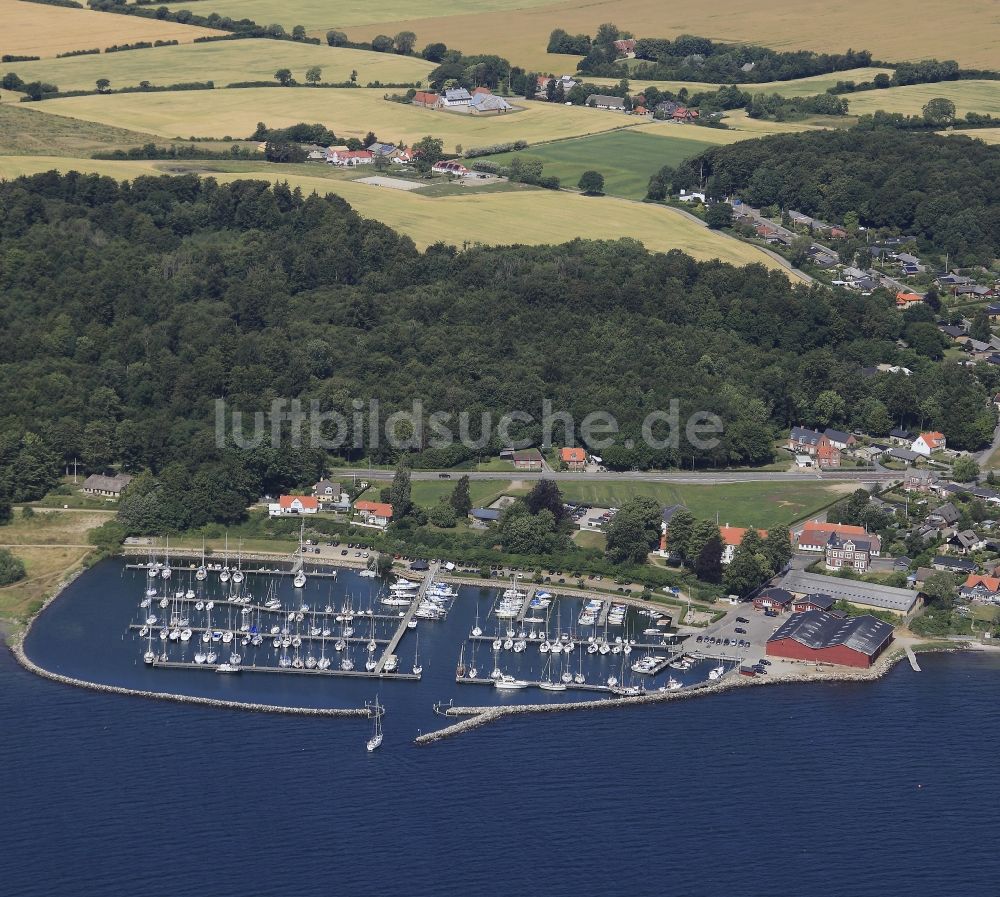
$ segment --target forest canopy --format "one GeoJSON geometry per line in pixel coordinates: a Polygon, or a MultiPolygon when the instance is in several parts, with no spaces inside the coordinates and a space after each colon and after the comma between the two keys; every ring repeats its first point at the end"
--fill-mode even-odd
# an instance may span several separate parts
{"type": "MultiPolygon", "coordinates": [[[[244,499],[312,483],[332,460],[324,451],[289,443],[250,449],[215,442],[215,399],[247,411],[267,410],[275,398],[314,400],[352,420],[353,401],[379,400],[385,415],[422,400],[425,411],[469,412],[475,437],[481,414],[525,410],[536,417],[513,434],[539,444],[542,399],[580,422],[593,411],[610,411],[621,423],[616,442],[601,454],[615,468],[768,463],[781,430],[793,424],[881,429],[900,424],[941,429],[955,448],[975,448],[989,442],[995,418],[987,398],[996,388],[994,369],[936,362],[933,339],[916,339],[928,326],[929,307],[900,314],[886,292],[865,296],[793,284],[780,272],[693,260],[680,252],[650,253],[635,241],[572,242],[559,246],[417,250],[410,239],[355,213],[344,201],[250,180],[223,185],[193,176],[144,177],[127,184],[100,176],[49,172],[0,184],[0,490],[20,500],[40,497],[52,485],[62,464],[79,458],[87,471],[152,472],[135,489],[135,500],[170,483],[199,496],[193,519],[238,517],[244,499]],[[677,400],[682,421],[693,411],[711,411],[724,421],[717,447],[648,449],[640,440],[642,419],[651,411],[668,409],[677,400]],[[881,362],[906,365],[914,375],[861,373],[881,362]],[[900,348],[899,338],[912,338],[915,348],[900,348]]],[[[495,439],[478,450],[413,447],[413,465],[447,466],[503,447],[495,439]]],[[[399,452],[382,446],[372,459],[393,463],[399,452]]]]}

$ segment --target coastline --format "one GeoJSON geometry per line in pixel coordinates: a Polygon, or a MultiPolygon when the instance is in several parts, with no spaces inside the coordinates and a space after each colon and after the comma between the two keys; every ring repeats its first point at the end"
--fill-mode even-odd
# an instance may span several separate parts
{"type": "MultiPolygon", "coordinates": [[[[898,663],[907,659],[905,645],[898,643],[867,669],[815,665],[805,662],[790,662],[794,665],[771,675],[749,678],[732,671],[723,681],[695,685],[681,691],[657,692],[640,696],[546,704],[516,704],[501,706],[450,707],[439,715],[451,718],[465,717],[438,730],[418,735],[413,742],[418,745],[425,745],[456,736],[499,720],[519,715],[627,708],[715,695],[738,688],[823,682],[874,681],[883,677],[898,663]]],[[[361,708],[307,708],[234,701],[143,690],[82,680],[45,669],[29,658],[24,649],[24,642],[38,618],[87,568],[81,568],[68,575],[22,627],[3,627],[0,633],[20,666],[27,671],[51,681],[104,693],[250,712],[335,718],[368,718],[368,710],[361,708]]],[[[917,653],[969,651],[997,651],[1000,647],[965,641],[909,645],[917,653]]],[[[492,583],[442,573],[442,577],[464,584],[491,587],[492,583]]],[[[641,606],[657,606],[633,597],[629,603],[641,606]]],[[[334,566],[356,567],[349,563],[334,566]]]]}

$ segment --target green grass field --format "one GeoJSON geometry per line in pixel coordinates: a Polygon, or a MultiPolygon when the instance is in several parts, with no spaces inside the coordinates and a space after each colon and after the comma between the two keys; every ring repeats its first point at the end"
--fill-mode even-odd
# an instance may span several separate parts
{"type": "Polygon", "coordinates": [[[597,507],[618,507],[629,498],[646,495],[665,505],[682,502],[698,518],[715,519],[717,514],[720,523],[769,529],[776,526],[785,526],[814,512],[852,490],[852,485],[826,485],[821,483],[759,482],[707,486],[658,483],[593,481],[569,481],[559,483],[566,500],[587,503],[597,507]]]}
{"type": "Polygon", "coordinates": [[[62,90],[93,89],[98,78],[108,78],[113,88],[137,85],[144,80],[156,85],[198,81],[214,81],[217,87],[240,81],[271,81],[277,69],[289,68],[296,80],[304,84],[306,69],[320,65],[324,82],[348,82],[352,71],[357,71],[357,82],[408,83],[422,81],[432,68],[431,64],[419,59],[365,51],[282,41],[248,39],[153,48],[144,50],[54,59],[9,65],[25,81],[42,80],[58,85],[62,90]]]}
{"type": "MultiPolygon", "coordinates": [[[[877,73],[892,74],[892,69],[876,67],[867,67],[826,75],[821,75],[787,81],[779,81],[740,85],[742,89],[751,93],[778,93],[784,96],[806,96],[824,92],[840,81],[852,80],[858,83],[872,80],[877,73]]],[[[662,91],[677,92],[683,88],[691,94],[703,91],[717,91],[721,85],[705,82],[663,81],[654,81],[640,77],[636,77],[630,80],[630,85],[633,90],[638,90],[652,85],[662,91]]],[[[619,79],[607,78],[585,78],[589,82],[602,85],[616,85],[619,79]]]]}
{"type": "MultiPolygon", "coordinates": [[[[544,164],[544,174],[559,176],[564,186],[575,186],[583,172],[589,169],[597,170],[605,177],[605,193],[633,199],[644,198],[649,177],[665,165],[676,165],[681,161],[715,145],[711,142],[676,138],[651,131],[638,131],[630,129],[605,134],[556,142],[519,152],[487,157],[491,161],[508,164],[514,156],[537,159],[544,164]]],[[[682,127],[678,126],[672,129],[679,132],[682,127]]]]}
{"type": "MultiPolygon", "coordinates": [[[[454,474],[451,480],[416,480],[411,483],[411,499],[417,505],[424,508],[434,507],[443,497],[450,496],[454,489],[458,476],[454,474]]],[[[524,490],[512,491],[512,482],[508,480],[472,480],[470,484],[470,493],[474,507],[487,506],[504,494],[521,494],[524,490]]]]}
{"type": "Polygon", "coordinates": [[[141,145],[156,139],[151,135],[126,129],[83,121],[62,116],[45,114],[34,108],[33,104],[20,104],[15,102],[0,104],[0,155],[45,155],[88,156],[94,153],[141,145]]]}

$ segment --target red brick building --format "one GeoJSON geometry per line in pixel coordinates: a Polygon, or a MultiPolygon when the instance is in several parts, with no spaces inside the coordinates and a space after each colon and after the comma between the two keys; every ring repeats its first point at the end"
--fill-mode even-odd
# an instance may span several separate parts
{"type": "Polygon", "coordinates": [[[784,589],[778,588],[770,588],[763,591],[754,598],[753,603],[755,609],[764,611],[771,610],[781,613],[789,609],[794,599],[792,593],[784,589]]]}
{"type": "Polygon", "coordinates": [[[771,657],[863,668],[868,668],[892,641],[894,627],[869,615],[846,617],[816,610],[810,610],[790,616],[767,641],[766,654],[771,657]]]}

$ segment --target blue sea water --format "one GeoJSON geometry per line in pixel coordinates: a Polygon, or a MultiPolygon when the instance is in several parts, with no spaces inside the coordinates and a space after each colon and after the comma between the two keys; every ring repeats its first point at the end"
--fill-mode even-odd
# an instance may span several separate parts
{"type": "Polygon", "coordinates": [[[1000,866],[995,840],[1000,814],[990,757],[999,738],[1000,658],[978,655],[928,655],[919,674],[899,664],[882,681],[746,688],[706,698],[640,708],[549,714],[511,719],[426,747],[413,746],[412,735],[442,722],[428,710],[435,699],[483,703],[493,690],[454,683],[454,647],[445,637],[481,599],[463,594],[447,624],[421,626],[429,671],[423,683],[377,683],[247,674],[232,679],[199,672],[145,669],[136,659],[136,644],[121,635],[142,584],[110,562],[87,574],[40,618],[27,647],[34,660],[76,675],[89,669],[97,680],[206,693],[249,690],[274,700],[356,707],[378,690],[387,707],[385,745],[373,755],[365,752],[366,721],[246,713],[95,693],[36,678],[0,651],[0,747],[4,776],[0,822],[0,894],[9,895],[349,895],[665,894],[734,895],[996,894],[1000,866]],[[93,627],[115,619],[115,628],[96,642],[93,627]]]}

